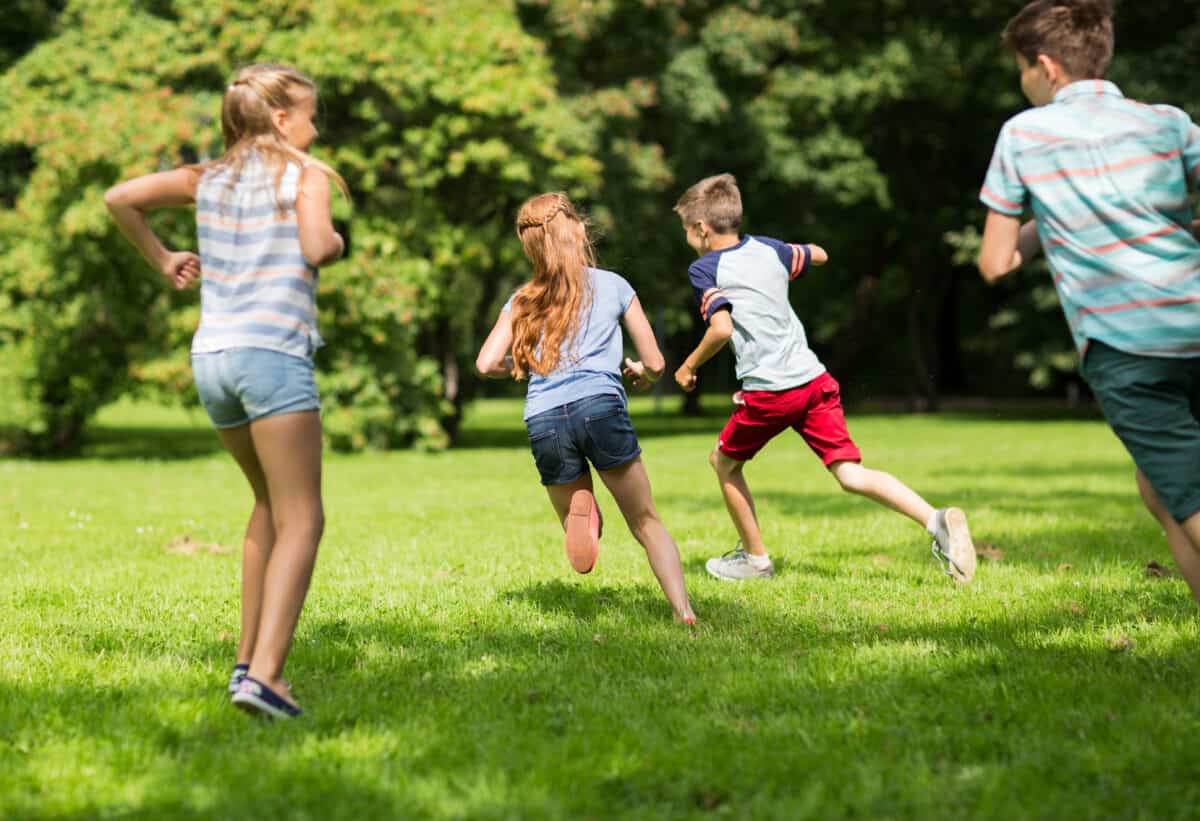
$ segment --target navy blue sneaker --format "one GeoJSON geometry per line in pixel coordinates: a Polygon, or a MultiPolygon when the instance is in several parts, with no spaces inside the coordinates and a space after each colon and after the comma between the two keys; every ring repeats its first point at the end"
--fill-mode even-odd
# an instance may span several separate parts
{"type": "Polygon", "coordinates": [[[242,681],[248,673],[249,665],[242,663],[237,663],[234,667],[229,680],[228,689],[230,695],[236,694],[242,681]]]}
{"type": "Polygon", "coordinates": [[[245,675],[232,699],[233,704],[246,711],[260,714],[272,718],[284,719],[298,717],[303,713],[301,709],[285,700],[265,684],[249,675],[245,675]]]}

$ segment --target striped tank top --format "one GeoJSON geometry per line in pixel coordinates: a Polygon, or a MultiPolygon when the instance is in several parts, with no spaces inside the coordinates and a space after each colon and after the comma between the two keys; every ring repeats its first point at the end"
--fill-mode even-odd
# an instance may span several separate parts
{"type": "Polygon", "coordinates": [[[317,269],[307,264],[301,250],[295,205],[301,165],[289,163],[276,190],[276,173],[256,156],[249,157],[232,186],[228,167],[206,170],[198,185],[196,204],[197,233],[202,272],[200,323],[193,338],[192,353],[209,353],[237,347],[261,348],[307,358],[323,343],[317,330],[316,301],[317,269]]]}

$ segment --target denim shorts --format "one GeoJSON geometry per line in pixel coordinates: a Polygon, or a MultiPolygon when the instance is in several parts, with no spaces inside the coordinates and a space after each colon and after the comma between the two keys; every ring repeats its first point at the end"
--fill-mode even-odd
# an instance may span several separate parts
{"type": "Polygon", "coordinates": [[[220,429],[238,427],[259,419],[279,414],[315,410],[320,407],[311,360],[293,355],[261,348],[239,347],[212,353],[195,353],[191,359],[195,382],[201,401],[214,425],[220,429]]]}
{"type": "Polygon", "coordinates": [[[640,455],[641,450],[623,398],[614,394],[603,394],[580,399],[536,415],[526,420],[531,450],[543,485],[565,484],[577,480],[588,472],[588,461],[599,471],[614,469],[632,461],[640,455]]]}

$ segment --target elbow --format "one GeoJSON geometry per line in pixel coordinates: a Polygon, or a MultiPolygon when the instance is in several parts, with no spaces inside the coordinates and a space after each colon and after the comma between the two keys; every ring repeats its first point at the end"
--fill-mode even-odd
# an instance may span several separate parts
{"type": "Polygon", "coordinates": [[[314,267],[320,267],[336,261],[340,258],[344,247],[339,235],[332,233],[327,237],[316,241],[306,241],[301,237],[301,250],[306,262],[314,267]]]}
{"type": "Polygon", "coordinates": [[[980,256],[977,262],[978,269],[983,280],[990,285],[998,281],[1008,273],[1008,270],[1003,266],[998,265],[993,261],[982,256],[980,256]]]}
{"type": "Polygon", "coordinates": [[[477,357],[474,365],[476,374],[482,378],[487,378],[498,376],[504,364],[504,358],[491,356],[482,351],[477,357]]]}
{"type": "Polygon", "coordinates": [[[103,198],[106,208],[111,212],[115,211],[116,209],[125,204],[125,200],[122,190],[122,185],[118,184],[107,189],[103,198]]]}

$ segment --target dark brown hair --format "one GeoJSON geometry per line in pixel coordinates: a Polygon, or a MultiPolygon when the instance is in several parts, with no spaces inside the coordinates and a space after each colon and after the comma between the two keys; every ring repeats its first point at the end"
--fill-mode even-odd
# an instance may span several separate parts
{"type": "Polygon", "coordinates": [[[742,216],[742,201],[735,177],[731,174],[725,173],[705,178],[688,188],[680,198],[673,209],[688,227],[703,220],[715,231],[722,234],[735,232],[740,228],[742,216]]]}
{"type": "Polygon", "coordinates": [[[1071,77],[1078,79],[1100,78],[1105,75],[1113,57],[1114,39],[1111,0],[1034,0],[1010,20],[1002,35],[1002,44],[1033,65],[1041,53],[1056,60],[1071,77]]]}

